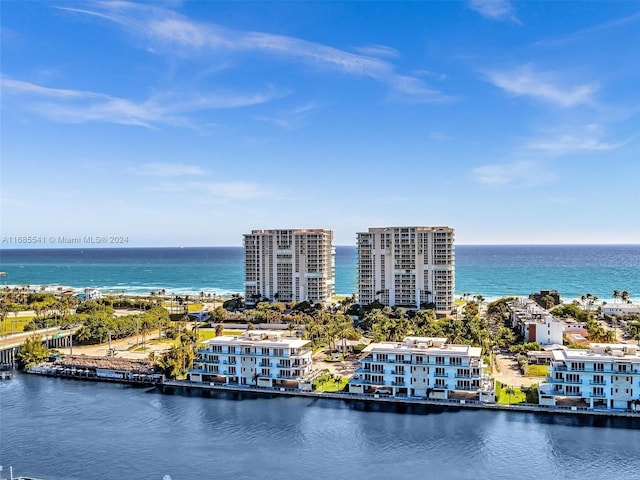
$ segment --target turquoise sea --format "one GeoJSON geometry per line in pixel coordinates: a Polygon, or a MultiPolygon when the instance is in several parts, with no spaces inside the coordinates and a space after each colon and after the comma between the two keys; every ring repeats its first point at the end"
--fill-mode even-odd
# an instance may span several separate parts
{"type": "MultiPolygon", "coordinates": [[[[202,292],[217,294],[226,294],[243,291],[243,247],[204,247],[200,248],[112,248],[6,249],[0,250],[0,270],[7,273],[1,280],[8,285],[60,285],[82,288],[90,286],[113,292],[142,293],[164,289],[168,292],[181,295],[202,292]]],[[[460,245],[456,247],[456,296],[464,293],[481,294],[488,299],[509,295],[524,295],[544,289],[557,289],[564,299],[577,298],[587,293],[595,294],[602,300],[611,299],[613,290],[628,291],[634,300],[640,300],[640,245],[508,245],[482,246],[460,245]]],[[[351,246],[337,246],[336,251],[336,289],[338,294],[350,294],[356,292],[356,248],[351,246]]]]}

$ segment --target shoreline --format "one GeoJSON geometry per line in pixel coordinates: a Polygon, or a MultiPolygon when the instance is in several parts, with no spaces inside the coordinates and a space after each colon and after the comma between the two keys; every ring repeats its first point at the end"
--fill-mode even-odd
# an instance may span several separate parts
{"type": "Polygon", "coordinates": [[[475,400],[450,400],[424,399],[409,397],[397,397],[339,392],[318,392],[293,389],[250,386],[239,386],[219,384],[214,385],[184,380],[172,380],[160,379],[158,383],[126,380],[111,378],[101,378],[34,371],[27,371],[26,374],[69,380],[115,383],[156,389],[163,395],[178,395],[191,396],[194,392],[205,398],[212,398],[221,393],[241,396],[305,398],[317,400],[342,401],[350,405],[361,403],[366,406],[384,409],[392,408],[396,413],[411,414],[430,413],[430,411],[441,411],[456,412],[461,410],[530,413],[551,416],[559,415],[563,417],[617,419],[631,422],[630,428],[640,428],[640,412],[608,410],[594,410],[582,407],[543,406],[531,404],[507,404],[487,403],[475,400]]]}
{"type": "MultiPolygon", "coordinates": [[[[130,291],[123,289],[127,287],[98,287],[93,286],[77,287],[53,283],[55,284],[10,284],[0,286],[0,288],[17,289],[28,288],[29,293],[44,293],[59,294],[65,291],[72,291],[76,294],[83,293],[85,288],[94,288],[100,291],[104,297],[108,297],[157,298],[170,301],[172,297],[180,297],[189,296],[190,300],[205,302],[212,299],[228,300],[234,295],[240,294],[244,296],[245,291],[235,291],[216,287],[207,289],[193,290],[181,287],[176,288],[156,287],[151,288],[143,287],[129,287],[130,291]],[[159,291],[165,291],[165,295],[158,295],[159,291]],[[204,298],[199,294],[204,293],[204,298]],[[211,298],[206,297],[211,294],[211,298]]],[[[465,302],[477,296],[482,296],[484,305],[508,297],[527,298],[534,292],[524,293],[507,293],[496,296],[486,296],[480,292],[461,292],[455,296],[455,302],[465,302]]],[[[621,303],[620,299],[606,298],[599,298],[595,307],[604,303],[609,304],[621,303]]],[[[565,298],[561,296],[562,304],[570,304],[576,301],[581,301],[580,297],[565,298]]],[[[347,293],[336,292],[333,298],[357,295],[357,292],[347,293]]],[[[640,303],[640,297],[629,297],[631,304],[640,303]]]]}

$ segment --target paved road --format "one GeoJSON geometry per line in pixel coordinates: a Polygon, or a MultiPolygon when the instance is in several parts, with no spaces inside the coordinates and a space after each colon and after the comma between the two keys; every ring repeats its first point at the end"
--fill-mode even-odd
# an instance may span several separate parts
{"type": "Polygon", "coordinates": [[[35,334],[42,336],[43,340],[47,336],[55,334],[62,331],[65,335],[76,330],[60,330],[60,327],[53,327],[46,329],[39,329],[41,330],[23,332],[12,335],[7,335],[0,338],[0,348],[14,345],[23,343],[27,338],[35,334]]]}

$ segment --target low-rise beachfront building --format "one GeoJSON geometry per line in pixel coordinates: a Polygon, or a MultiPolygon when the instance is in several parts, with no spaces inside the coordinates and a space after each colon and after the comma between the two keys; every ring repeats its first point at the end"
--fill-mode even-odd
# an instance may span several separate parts
{"type": "Polygon", "coordinates": [[[546,310],[541,307],[532,300],[524,298],[519,298],[507,303],[510,312],[510,316],[512,327],[518,329],[523,336],[526,342],[537,342],[542,345],[563,344],[563,338],[564,324],[561,320],[554,317],[546,310]]]}
{"type": "Polygon", "coordinates": [[[481,357],[481,348],[464,345],[447,344],[446,338],[417,337],[407,337],[401,342],[388,342],[372,343],[364,349],[366,356],[361,359],[353,377],[348,382],[350,393],[369,394],[389,394],[393,396],[419,397],[434,399],[457,399],[481,400],[481,394],[489,383],[487,378],[483,377],[483,365],[481,357]]]}
{"type": "Polygon", "coordinates": [[[608,304],[603,306],[601,311],[602,315],[615,316],[624,316],[630,314],[640,314],[640,305],[628,304],[614,304],[612,305],[608,304]]]}
{"type": "Polygon", "coordinates": [[[312,351],[309,345],[310,341],[289,336],[289,332],[269,330],[248,330],[241,335],[215,337],[207,342],[207,347],[198,351],[197,359],[189,373],[190,380],[195,382],[216,383],[265,387],[298,388],[300,382],[311,373],[312,351]]]}
{"type": "Polygon", "coordinates": [[[625,344],[611,344],[591,343],[589,349],[574,349],[554,350],[551,366],[551,373],[546,382],[539,387],[539,404],[548,406],[565,405],[580,407],[608,409],[635,409],[640,403],[640,358],[637,345],[625,344]]]}
{"type": "Polygon", "coordinates": [[[95,288],[85,288],[84,290],[85,300],[94,300],[101,299],[103,296],[100,290],[99,290],[95,288]]]}

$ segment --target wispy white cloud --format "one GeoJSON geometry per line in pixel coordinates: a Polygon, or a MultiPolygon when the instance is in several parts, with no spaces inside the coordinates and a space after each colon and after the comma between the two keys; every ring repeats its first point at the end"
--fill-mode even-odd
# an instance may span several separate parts
{"type": "Polygon", "coordinates": [[[203,169],[199,166],[180,163],[146,163],[129,168],[129,171],[144,176],[157,176],[166,177],[185,176],[200,175],[204,173],[203,169]]]}
{"type": "Polygon", "coordinates": [[[267,188],[253,183],[241,182],[210,182],[210,183],[201,183],[202,188],[206,190],[212,195],[219,198],[230,200],[238,200],[253,199],[255,198],[268,196],[272,193],[267,188]]]}
{"type": "Polygon", "coordinates": [[[472,172],[476,182],[486,185],[495,186],[526,187],[532,187],[544,184],[551,183],[556,180],[556,176],[554,172],[532,161],[516,161],[511,163],[485,165],[474,168],[472,172]]]}
{"type": "Polygon", "coordinates": [[[560,134],[555,134],[546,139],[540,138],[530,141],[526,146],[531,149],[543,151],[547,153],[558,155],[592,151],[593,152],[614,150],[620,148],[638,138],[638,134],[619,142],[609,142],[602,140],[605,135],[604,129],[600,125],[594,124],[589,124],[571,132],[564,132],[560,134]]]}
{"type": "Polygon", "coordinates": [[[572,153],[582,151],[606,151],[616,149],[623,145],[622,143],[619,144],[605,143],[596,138],[582,137],[570,135],[561,135],[557,137],[549,140],[541,140],[529,143],[528,147],[534,149],[546,151],[552,153],[561,154],[572,153]]]}
{"type": "Polygon", "coordinates": [[[265,103],[285,95],[271,90],[262,93],[242,94],[230,92],[221,92],[217,94],[177,93],[170,92],[155,94],[143,101],[135,101],[94,92],[45,87],[24,81],[1,77],[0,85],[5,95],[21,95],[33,98],[32,110],[53,120],[70,123],[101,122],[151,127],[161,124],[167,124],[181,126],[192,126],[187,114],[200,111],[244,107],[265,103]]]}
{"type": "Polygon", "coordinates": [[[439,102],[451,100],[449,96],[428,87],[420,79],[399,74],[394,65],[387,60],[379,57],[392,58],[398,55],[397,50],[381,45],[371,45],[357,48],[360,53],[353,53],[326,45],[297,38],[269,33],[234,30],[211,23],[196,22],[172,11],[146,4],[124,2],[93,3],[82,8],[64,8],[66,11],[99,17],[114,22],[128,30],[145,38],[153,51],[169,51],[183,56],[210,54],[222,55],[232,53],[257,53],[307,65],[322,70],[332,70],[349,75],[371,78],[390,87],[396,96],[423,102],[439,102]]]}
{"type": "Polygon", "coordinates": [[[515,10],[510,0],[469,0],[469,6],[470,8],[486,18],[493,20],[508,21],[519,24],[521,23],[515,15],[515,10]]]}
{"type": "Polygon", "coordinates": [[[640,21],[640,12],[636,12],[636,13],[623,17],[607,21],[594,26],[570,33],[559,37],[555,37],[541,40],[535,43],[535,45],[545,45],[560,44],[582,39],[586,37],[592,37],[596,34],[626,26],[636,22],[640,21]]]}
{"type": "Polygon", "coordinates": [[[231,181],[227,182],[215,181],[187,181],[189,182],[171,183],[162,183],[147,187],[148,191],[178,194],[189,192],[197,195],[193,198],[204,198],[214,201],[237,201],[268,197],[273,196],[273,192],[270,188],[255,183],[247,182],[239,182],[231,181]]]}
{"type": "Polygon", "coordinates": [[[371,44],[373,45],[368,45],[356,47],[352,47],[353,50],[361,54],[368,56],[380,57],[389,58],[395,58],[400,56],[400,52],[398,50],[388,46],[375,44],[371,44]]]}
{"type": "Polygon", "coordinates": [[[270,123],[283,128],[287,128],[287,129],[292,127],[291,121],[281,117],[275,116],[263,115],[259,115],[255,117],[256,120],[267,123],[270,123]]]}
{"type": "Polygon", "coordinates": [[[387,83],[392,87],[393,94],[397,99],[406,100],[423,103],[448,102],[457,101],[457,98],[445,95],[437,90],[429,88],[421,81],[413,77],[401,75],[393,75],[386,79],[387,83]]]}
{"type": "Polygon", "coordinates": [[[543,100],[565,108],[592,104],[598,88],[593,84],[585,84],[570,86],[559,86],[558,74],[536,71],[530,63],[515,69],[506,71],[491,71],[486,74],[488,81],[507,92],[516,96],[527,96],[543,100]]]}
{"type": "Polygon", "coordinates": [[[62,99],[81,98],[109,98],[108,96],[79,90],[75,90],[51,88],[41,86],[31,83],[2,76],[0,79],[0,87],[6,92],[20,94],[32,94],[42,96],[62,99]]]}
{"type": "Polygon", "coordinates": [[[256,120],[273,124],[283,128],[292,128],[299,125],[311,112],[322,107],[319,103],[312,101],[282,111],[271,115],[259,115],[255,116],[256,120]]]}

